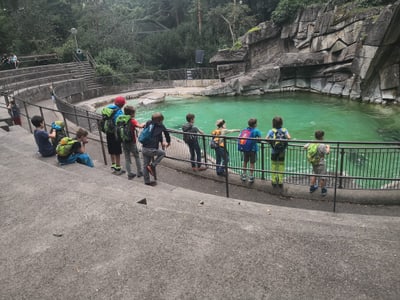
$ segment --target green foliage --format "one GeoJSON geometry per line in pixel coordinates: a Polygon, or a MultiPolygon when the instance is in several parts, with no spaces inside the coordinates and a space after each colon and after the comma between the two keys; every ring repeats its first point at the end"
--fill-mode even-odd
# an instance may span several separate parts
{"type": "MultiPolygon", "coordinates": [[[[116,74],[136,72],[145,69],[194,67],[194,53],[196,49],[205,50],[205,63],[220,48],[224,46],[229,49],[238,49],[241,45],[237,41],[243,34],[260,30],[256,24],[268,20],[271,15],[275,24],[282,25],[294,18],[299,9],[311,4],[320,3],[327,4],[327,0],[247,0],[243,1],[223,0],[127,0],[93,1],[71,0],[0,0],[0,52],[14,52],[18,55],[42,54],[56,51],[63,62],[71,61],[71,54],[76,46],[70,31],[73,27],[78,29],[77,39],[78,47],[93,54],[101,65],[105,65],[112,69],[116,74]],[[160,33],[142,33],[137,21],[148,19],[170,29],[160,33]]],[[[397,2],[393,0],[330,0],[329,4],[338,5],[349,3],[361,8],[384,5],[397,2]]]]}
{"type": "Polygon", "coordinates": [[[178,68],[185,65],[185,60],[184,54],[182,51],[184,48],[181,37],[179,35],[176,31],[166,31],[168,32],[154,34],[147,36],[142,44],[143,48],[142,57],[147,63],[159,69],[165,69],[178,68]]]}
{"type": "Polygon", "coordinates": [[[112,84],[113,82],[113,78],[112,78],[115,74],[114,70],[108,65],[100,64],[98,63],[96,66],[96,73],[97,81],[102,84],[112,84]]]}
{"type": "Polygon", "coordinates": [[[236,41],[231,49],[232,50],[240,50],[238,49],[242,48],[242,43],[240,41],[236,41]]]}
{"type": "Polygon", "coordinates": [[[292,21],[292,20],[296,15],[299,9],[303,7],[305,5],[304,4],[302,0],[281,0],[275,10],[272,14],[271,18],[273,22],[279,25],[282,25],[288,22],[292,21]]]}
{"type": "Polygon", "coordinates": [[[96,60],[99,64],[106,65],[113,69],[114,71],[122,73],[131,73],[137,71],[139,68],[139,66],[134,59],[131,53],[123,49],[117,48],[106,48],[100,52],[96,58],[96,60]]]}
{"type": "Polygon", "coordinates": [[[358,0],[354,2],[356,2],[357,6],[367,8],[365,7],[378,6],[387,5],[391,3],[392,3],[396,2],[392,0],[358,0]]]}
{"type": "Polygon", "coordinates": [[[248,30],[247,33],[256,32],[256,31],[260,31],[261,29],[261,28],[257,26],[255,27],[254,27],[248,30]]]}
{"type": "Polygon", "coordinates": [[[240,36],[247,32],[248,28],[254,26],[255,22],[256,22],[255,17],[250,14],[250,8],[246,5],[237,3],[229,3],[225,5],[220,5],[214,8],[210,9],[207,15],[208,19],[215,28],[224,29],[230,34],[231,38],[231,43],[233,47],[238,38],[240,36]]]}
{"type": "Polygon", "coordinates": [[[63,45],[54,49],[55,52],[61,61],[62,62],[69,62],[73,61],[73,53],[76,49],[75,43],[72,39],[68,39],[63,45]]]}

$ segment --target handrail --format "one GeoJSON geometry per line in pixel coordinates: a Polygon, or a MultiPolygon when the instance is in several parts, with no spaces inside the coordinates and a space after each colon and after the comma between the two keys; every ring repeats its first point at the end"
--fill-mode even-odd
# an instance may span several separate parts
{"type": "Polygon", "coordinates": [[[89,62],[93,69],[94,68],[95,70],[96,66],[96,62],[95,59],[94,59],[89,51],[86,51],[86,56],[89,62]]]}
{"type": "MultiPolygon", "coordinates": [[[[400,190],[400,142],[377,142],[331,141],[325,140],[324,144],[331,144],[331,153],[327,158],[328,174],[322,176],[327,179],[327,187],[332,188],[334,192],[334,212],[336,204],[336,189],[391,190],[400,190]]],[[[316,176],[311,173],[311,168],[306,159],[306,152],[303,148],[304,144],[315,141],[311,140],[290,140],[287,150],[285,168],[284,172],[272,171],[268,166],[271,148],[265,139],[255,140],[260,146],[261,159],[256,162],[254,173],[255,177],[267,181],[272,174],[283,174],[284,182],[296,185],[308,185],[309,176],[316,176]]],[[[93,140],[100,142],[105,165],[107,162],[105,148],[105,143],[98,125],[101,116],[96,113],[57,110],[30,103],[13,96],[16,101],[23,104],[24,110],[21,114],[25,116],[30,126],[30,118],[27,106],[34,106],[39,108],[41,116],[46,120],[44,111],[48,110],[61,114],[64,121],[68,125],[67,116],[72,116],[77,120],[86,120],[86,124],[97,124],[90,128],[84,127],[96,136],[93,140]]],[[[238,137],[224,136],[225,151],[229,152],[230,160],[225,166],[228,171],[225,176],[226,194],[229,198],[229,188],[230,176],[237,175],[243,170],[241,156],[237,149],[237,143],[238,137]]],[[[212,169],[216,169],[214,150],[209,148],[209,143],[213,136],[208,134],[193,134],[198,137],[202,151],[203,163],[212,169]]],[[[177,142],[167,154],[167,159],[191,163],[186,145],[182,142],[177,142]]],[[[183,131],[168,129],[175,140],[183,140],[183,131]]],[[[44,123],[49,127],[49,120],[44,123]]],[[[77,126],[83,126],[78,122],[77,126]]]]}

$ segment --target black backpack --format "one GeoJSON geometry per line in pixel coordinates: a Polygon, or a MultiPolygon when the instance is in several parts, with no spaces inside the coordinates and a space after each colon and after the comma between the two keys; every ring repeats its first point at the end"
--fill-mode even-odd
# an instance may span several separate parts
{"type": "Polygon", "coordinates": [[[273,141],[270,142],[271,146],[274,150],[277,153],[281,153],[285,151],[288,145],[288,142],[286,137],[287,131],[285,128],[275,129],[274,127],[272,130],[274,134],[273,137],[273,141]]]}
{"type": "Polygon", "coordinates": [[[113,109],[108,107],[104,107],[101,112],[102,118],[100,122],[100,128],[102,132],[107,133],[115,133],[116,128],[115,124],[113,120],[114,116],[120,108],[117,108],[119,107],[113,109]]]}
{"type": "Polygon", "coordinates": [[[185,143],[189,143],[195,141],[197,137],[196,135],[190,134],[192,132],[192,128],[194,127],[191,126],[187,128],[184,129],[187,129],[182,132],[184,132],[183,137],[183,139],[185,143]]]}

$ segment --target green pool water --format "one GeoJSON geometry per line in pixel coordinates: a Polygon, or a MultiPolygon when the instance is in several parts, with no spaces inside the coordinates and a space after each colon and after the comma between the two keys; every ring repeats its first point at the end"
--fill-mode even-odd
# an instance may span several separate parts
{"type": "Polygon", "coordinates": [[[196,115],[195,124],[206,133],[210,133],[215,127],[215,121],[221,118],[226,120],[228,128],[242,129],[247,126],[248,119],[254,117],[258,119],[258,127],[264,136],[272,126],[272,118],[277,115],[281,116],[284,121],[284,125],[289,131],[293,139],[305,140],[314,138],[314,131],[320,129],[325,131],[325,139],[332,141],[400,141],[400,107],[376,105],[351,101],[345,99],[312,94],[298,93],[290,93],[286,94],[272,94],[248,97],[197,97],[188,99],[176,97],[168,97],[164,103],[147,106],[137,106],[135,99],[128,102],[138,107],[136,116],[139,121],[147,121],[153,112],[159,111],[164,114],[166,128],[180,129],[185,120],[186,114],[190,112],[196,115]]]}

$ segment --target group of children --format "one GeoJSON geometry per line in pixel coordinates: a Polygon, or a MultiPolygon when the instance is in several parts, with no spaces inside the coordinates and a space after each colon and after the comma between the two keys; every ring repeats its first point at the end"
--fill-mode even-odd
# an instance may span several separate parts
{"type": "MultiPolygon", "coordinates": [[[[242,130],[236,129],[226,129],[226,120],[220,119],[216,121],[216,129],[212,131],[212,139],[209,146],[215,150],[216,160],[216,173],[220,176],[226,176],[225,167],[229,161],[229,153],[225,147],[223,136],[230,133],[240,132],[238,143],[238,150],[241,151],[243,163],[242,168],[242,173],[240,177],[244,183],[247,179],[249,183],[254,183],[254,175],[255,163],[257,158],[258,146],[257,139],[261,139],[261,132],[257,128],[257,119],[253,118],[248,120],[248,127],[242,130]]],[[[291,139],[289,132],[283,125],[283,119],[277,115],[272,121],[272,128],[268,132],[265,139],[271,146],[271,171],[272,175],[271,182],[274,188],[283,188],[283,182],[285,167],[284,163],[286,150],[288,144],[287,141],[291,139]]],[[[304,147],[307,151],[307,157],[313,168],[313,173],[317,176],[311,176],[310,183],[310,193],[314,192],[318,189],[317,178],[318,176],[322,196],[327,195],[327,190],[325,186],[326,182],[325,178],[323,177],[326,173],[325,155],[329,154],[330,150],[330,146],[323,143],[324,135],[324,131],[319,130],[315,132],[316,143],[307,143],[304,147]]],[[[193,167],[194,155],[191,148],[191,159],[193,167]]],[[[197,158],[198,163],[200,166],[200,156],[198,153],[197,158]]],[[[183,130],[185,133],[185,125],[183,130]]]]}
{"type": "Polygon", "coordinates": [[[156,167],[165,156],[165,149],[170,146],[171,142],[170,135],[163,123],[164,118],[161,113],[154,113],[151,119],[144,123],[140,124],[135,118],[136,111],[134,107],[129,105],[125,106],[127,100],[123,96],[119,96],[114,99],[114,103],[107,106],[106,109],[111,109],[113,112],[110,117],[112,122],[110,127],[117,126],[119,119],[123,116],[130,116],[129,120],[130,124],[130,133],[132,138],[128,139],[122,139],[116,132],[115,128],[107,129],[105,125],[101,130],[106,133],[108,152],[111,158],[111,168],[113,174],[118,175],[125,173],[121,166],[121,158],[122,150],[124,151],[126,171],[129,179],[143,176],[145,185],[156,186],[157,175],[156,177],[156,167]],[[139,140],[142,144],[143,168],[140,161],[137,143],[139,140]],[[131,152],[135,160],[137,173],[134,173],[131,169],[131,152]],[[137,135],[137,128],[143,128],[141,137],[137,135]],[[148,133],[148,137],[144,138],[145,133],[148,133]],[[155,179],[151,180],[150,175],[155,179]],[[125,105],[124,111],[122,109],[125,105]]]}
{"type": "MultiPolygon", "coordinates": [[[[127,172],[128,179],[132,179],[135,177],[143,177],[145,185],[156,186],[156,167],[165,156],[165,149],[170,146],[171,142],[170,135],[163,123],[164,118],[161,113],[154,113],[150,121],[140,124],[135,118],[136,109],[132,106],[126,105],[126,100],[122,95],[115,98],[113,103],[106,107],[113,111],[110,120],[112,129],[107,131],[103,128],[101,128],[106,134],[108,152],[111,158],[111,169],[113,174],[120,175],[127,172]],[[121,139],[116,130],[116,126],[120,117],[128,117],[130,128],[129,134],[132,136],[128,139],[121,139]],[[143,132],[148,132],[149,137],[145,139],[137,135],[137,128],[143,128],[143,132]],[[142,144],[143,166],[143,171],[139,156],[139,152],[137,144],[139,140],[142,144]],[[131,168],[131,153],[135,159],[137,173],[133,172],[131,168]],[[126,171],[121,169],[121,155],[124,151],[126,171]],[[155,179],[151,180],[150,175],[155,179]]],[[[53,123],[52,130],[48,133],[44,128],[44,119],[40,116],[35,116],[30,120],[35,127],[34,136],[41,156],[46,157],[57,155],[57,160],[61,165],[74,163],[77,162],[93,168],[93,161],[87,153],[85,145],[88,143],[88,132],[81,128],[77,131],[75,139],[64,136],[57,136],[57,129],[58,124],[53,123]]]]}
{"type": "MultiPolygon", "coordinates": [[[[111,168],[113,174],[120,175],[126,172],[129,180],[135,177],[144,177],[144,184],[152,186],[156,185],[156,167],[165,156],[165,149],[171,145],[171,138],[167,129],[163,124],[164,116],[160,113],[153,113],[151,120],[141,124],[135,118],[136,109],[129,105],[125,106],[126,100],[123,96],[119,96],[105,108],[113,111],[109,117],[112,129],[101,128],[106,134],[108,152],[111,158],[111,168]],[[128,117],[130,139],[121,139],[116,132],[116,127],[122,117],[128,117]],[[142,142],[143,170],[140,159],[137,142],[142,142]],[[133,172],[131,166],[131,153],[135,160],[137,172],[133,172]],[[121,166],[121,155],[123,151],[125,158],[125,171],[121,166]],[[143,129],[139,137],[137,128],[143,129]]],[[[225,166],[229,163],[229,153],[225,147],[225,135],[236,132],[240,132],[238,140],[238,150],[241,151],[243,160],[241,180],[253,183],[255,164],[259,147],[257,141],[262,135],[257,126],[257,119],[252,118],[248,120],[248,127],[242,130],[236,129],[227,129],[225,120],[219,119],[216,123],[216,129],[212,131],[212,137],[210,147],[215,150],[216,160],[216,173],[220,176],[226,176],[225,166]]],[[[53,145],[49,142],[49,138],[54,140],[56,136],[56,130],[48,133],[44,130],[44,119],[39,116],[34,116],[31,121],[35,128],[34,135],[41,155],[45,157],[56,155],[60,164],[80,163],[93,167],[93,163],[85,148],[88,132],[80,127],[74,140],[65,138],[60,140],[57,145],[53,145]],[[68,153],[64,156],[62,155],[63,143],[70,145],[68,153]]],[[[283,182],[284,165],[287,142],[291,137],[288,130],[283,127],[283,119],[277,115],[272,121],[272,127],[264,139],[271,144],[271,160],[272,186],[282,188],[283,182]]],[[[318,176],[322,195],[325,196],[327,192],[323,175],[327,174],[324,157],[331,151],[329,145],[323,144],[324,132],[319,130],[315,132],[316,143],[308,143],[304,147],[308,152],[308,158],[313,167],[313,174],[318,175],[311,177],[310,194],[318,190],[317,178],[318,176]]],[[[206,170],[201,161],[201,152],[197,134],[205,134],[194,125],[195,115],[190,113],[186,115],[186,122],[182,128],[184,140],[189,147],[191,166],[194,171],[206,170]]]]}
{"type": "Polygon", "coordinates": [[[94,166],[93,162],[89,155],[86,152],[86,145],[88,142],[88,132],[81,128],[77,130],[75,139],[69,138],[64,134],[58,135],[56,126],[60,126],[54,123],[49,134],[44,128],[44,119],[40,116],[36,115],[32,117],[31,122],[35,128],[34,131],[34,136],[40,155],[44,157],[49,157],[57,155],[57,159],[60,165],[71,164],[77,162],[92,167],[94,166]]]}

